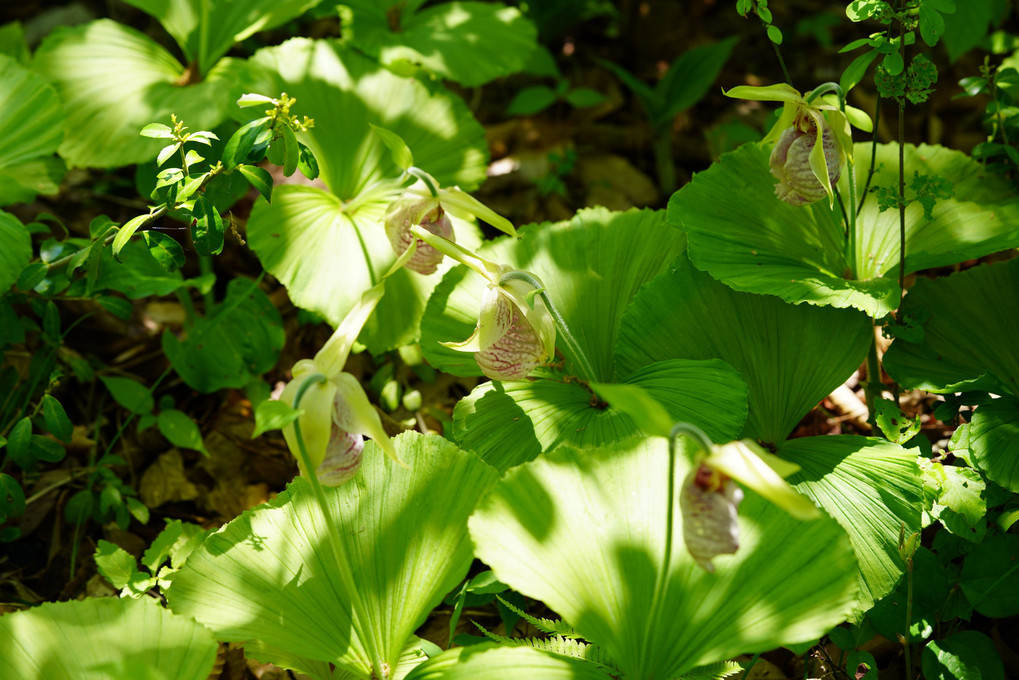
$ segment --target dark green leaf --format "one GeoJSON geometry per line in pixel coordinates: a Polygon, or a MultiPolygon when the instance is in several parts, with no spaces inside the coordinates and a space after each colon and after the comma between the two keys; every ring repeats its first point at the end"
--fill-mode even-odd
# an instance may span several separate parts
{"type": "Polygon", "coordinates": [[[223,222],[218,210],[205,196],[201,195],[196,199],[192,213],[193,220],[191,230],[196,251],[201,255],[215,255],[222,251],[224,243],[224,231],[223,222]]]}
{"type": "Polygon", "coordinates": [[[95,505],[95,499],[91,490],[87,489],[83,489],[72,496],[65,507],[64,514],[66,521],[74,525],[80,525],[91,516],[95,505]]]}
{"type": "Polygon", "coordinates": [[[42,397],[42,407],[45,425],[48,432],[61,441],[66,443],[71,441],[73,426],[62,405],[56,398],[51,395],[47,394],[42,397]]]}
{"type": "Polygon", "coordinates": [[[116,317],[123,320],[128,320],[133,313],[134,307],[130,301],[118,297],[104,296],[97,299],[101,306],[116,317]]]}
{"type": "Polygon", "coordinates": [[[240,128],[230,137],[223,150],[222,161],[226,169],[231,169],[242,163],[257,162],[263,157],[268,146],[268,139],[263,145],[260,141],[264,138],[264,133],[270,129],[271,120],[267,117],[251,121],[240,128]]]}
{"type": "Polygon", "coordinates": [[[186,260],[183,250],[179,243],[171,237],[158,231],[149,230],[142,233],[142,237],[154,259],[162,265],[167,272],[176,272],[185,264],[186,260]]]}
{"type": "Polygon", "coordinates": [[[11,459],[23,470],[29,470],[35,467],[35,460],[31,454],[32,423],[28,417],[23,417],[10,431],[7,437],[7,452],[11,459]]]}
{"type": "Polygon", "coordinates": [[[298,166],[299,170],[309,179],[314,179],[318,177],[319,173],[319,168],[318,163],[311,149],[299,141],[300,156],[298,166]]]}
{"type": "Polygon", "coordinates": [[[255,438],[267,431],[281,429],[296,420],[303,411],[292,408],[289,404],[276,400],[267,400],[259,403],[255,410],[255,429],[250,437],[255,438]]]}
{"type": "Polygon", "coordinates": [[[1005,676],[1002,658],[991,639],[979,631],[971,630],[963,630],[940,640],[932,640],[923,651],[922,658],[923,675],[926,680],[1004,680],[1005,676]]]}
{"type": "Polygon", "coordinates": [[[606,97],[600,92],[589,88],[579,87],[568,91],[566,95],[566,101],[572,106],[578,108],[587,108],[595,106],[605,101],[606,97]]]}
{"type": "Polygon", "coordinates": [[[209,453],[205,447],[200,430],[192,419],[182,411],[174,409],[168,409],[159,413],[157,423],[160,431],[169,442],[178,447],[196,450],[209,457],[209,453]]]}
{"type": "Polygon", "coordinates": [[[59,344],[61,340],[61,333],[60,331],[61,323],[59,311],[55,303],[51,300],[46,302],[43,317],[43,335],[49,342],[55,345],[59,344]]]}
{"type": "Polygon", "coordinates": [[[125,409],[133,413],[144,413],[151,412],[154,407],[154,401],[150,390],[141,384],[128,378],[99,375],[100,379],[110,392],[116,402],[125,409]]]}
{"type": "Polygon", "coordinates": [[[24,493],[20,485],[16,479],[10,475],[4,473],[0,473],[0,517],[8,518],[11,517],[18,517],[24,513],[26,506],[24,493]]]}
{"type": "Polygon", "coordinates": [[[272,177],[267,171],[260,167],[249,165],[240,165],[237,169],[260,194],[264,197],[267,202],[271,203],[271,198],[273,186],[272,177]]]}
{"type": "Polygon", "coordinates": [[[16,285],[19,290],[26,291],[34,290],[38,285],[44,281],[49,272],[49,268],[44,262],[38,262],[29,265],[23,269],[17,279],[16,285]]]}
{"type": "Polygon", "coordinates": [[[41,435],[32,435],[30,443],[30,454],[35,460],[52,463],[61,461],[66,455],[66,450],[59,442],[41,435]]]}
{"type": "Polygon", "coordinates": [[[284,175],[288,177],[294,174],[297,168],[300,156],[300,152],[297,139],[292,129],[288,126],[282,127],[282,139],[285,143],[284,148],[284,175]]]}
{"type": "Polygon", "coordinates": [[[557,97],[555,92],[547,86],[530,86],[519,91],[510,103],[506,110],[506,115],[517,116],[525,116],[535,114],[547,108],[556,102],[557,97]]]}

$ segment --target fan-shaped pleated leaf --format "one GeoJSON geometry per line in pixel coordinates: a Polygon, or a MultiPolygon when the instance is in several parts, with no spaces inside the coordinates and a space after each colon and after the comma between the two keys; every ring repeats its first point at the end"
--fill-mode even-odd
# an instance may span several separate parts
{"type": "Polygon", "coordinates": [[[989,479],[1015,492],[1019,492],[1019,400],[1011,396],[1007,396],[978,406],[969,425],[969,435],[967,443],[972,455],[974,465],[984,472],[989,479]]]}
{"type": "Polygon", "coordinates": [[[894,589],[904,570],[904,565],[898,553],[898,535],[903,524],[907,535],[921,530],[922,487],[914,450],[907,450],[886,440],[851,436],[821,436],[789,440],[779,445],[778,456],[800,465],[800,471],[787,480],[813,499],[837,521],[849,535],[859,562],[861,583],[860,614],[894,589]]]}
{"type": "Polygon", "coordinates": [[[63,135],[63,112],[56,91],[42,77],[26,68],[10,57],[0,54],[0,101],[5,102],[0,112],[0,206],[18,202],[29,202],[38,194],[55,194],[64,173],[63,163],[53,155],[60,143],[63,135]]]}
{"type": "MultiPolygon", "coordinates": [[[[480,254],[491,260],[531,272],[539,277],[593,366],[596,375],[587,378],[605,382],[612,381],[612,350],[619,321],[625,307],[639,288],[668,266],[685,249],[685,240],[681,233],[668,227],[661,212],[632,210],[620,213],[600,208],[581,210],[571,221],[552,224],[531,225],[522,229],[520,239],[500,239],[485,245],[480,254]]],[[[473,332],[481,306],[481,297],[486,285],[482,278],[460,267],[449,272],[430,299],[422,325],[422,351],[433,366],[456,375],[482,375],[471,355],[443,347],[438,342],[463,340],[473,332]]],[[[566,373],[576,375],[575,359],[560,342],[559,349],[564,352],[566,373]]]]}
{"type": "Polygon", "coordinates": [[[63,103],[65,113],[64,138],[59,148],[60,155],[72,166],[112,167],[153,160],[166,141],[139,136],[140,129],[151,123],[169,124],[172,112],[193,131],[212,128],[224,119],[240,93],[238,83],[244,63],[227,58],[221,61],[198,84],[177,85],[185,69],[169,52],[139,31],[110,20],[103,19],[73,28],[59,27],[43,42],[35,56],[34,67],[53,83],[63,103]]]}
{"type": "MultiPolygon", "coordinates": [[[[279,47],[258,52],[260,92],[285,92],[298,99],[294,109],[321,122],[303,139],[313,149],[329,192],[308,186],[282,186],[275,190],[272,204],[257,203],[248,224],[248,241],[266,269],[285,285],[294,303],[319,314],[336,326],[366,291],[375,284],[397,259],[381,222],[388,204],[400,194],[394,182],[378,184],[381,179],[394,179],[400,175],[380,137],[372,133],[369,124],[379,125],[401,136],[411,148],[416,164],[432,173],[440,182],[473,188],[484,178],[485,146],[483,132],[460,100],[431,90],[415,80],[397,77],[358,54],[327,41],[292,40],[279,47]]],[[[414,341],[426,299],[440,278],[402,271],[388,279],[386,293],[361,339],[376,352],[414,341]]],[[[457,241],[471,249],[481,239],[474,225],[453,219],[457,241]]],[[[442,266],[442,272],[452,264],[447,260],[442,266]]]]}
{"type": "Polygon", "coordinates": [[[270,29],[298,16],[308,9],[318,4],[322,0],[218,0],[214,2],[199,0],[125,0],[130,4],[141,9],[157,19],[176,41],[190,62],[194,62],[200,73],[205,73],[237,43],[260,31],[270,29]]]}
{"type": "MultiPolygon", "coordinates": [[[[841,213],[822,200],[807,207],[793,207],[774,196],[775,180],[768,170],[768,150],[746,144],[697,175],[692,182],[672,196],[669,205],[669,222],[684,225],[690,240],[690,255],[697,267],[738,290],[777,295],[787,301],[856,308],[878,318],[898,307],[899,221],[897,209],[879,212],[876,195],[868,195],[858,219],[855,257],[848,256],[841,213]]],[[[1004,180],[988,173],[983,166],[960,152],[928,145],[904,148],[907,174],[915,170],[945,178],[954,185],[955,198],[939,201],[929,222],[918,202],[911,203],[906,210],[906,273],[952,264],[1019,245],[1019,203],[1004,180]]],[[[872,186],[897,187],[897,146],[880,145],[872,186]]],[[[862,188],[870,165],[870,144],[855,148],[857,184],[862,188]]],[[[839,182],[841,197],[848,197],[848,171],[839,182]]]]}
{"type": "Polygon", "coordinates": [[[17,280],[22,270],[30,263],[32,255],[31,235],[22,223],[13,215],[0,210],[0,294],[5,293],[17,280]]]}
{"type": "Polygon", "coordinates": [[[688,258],[678,258],[672,269],[647,285],[634,299],[621,321],[616,353],[618,375],[627,376],[653,362],[675,358],[698,359],[720,358],[739,372],[749,388],[749,414],[742,436],[776,442],[784,440],[803,416],[842,383],[862,364],[871,341],[871,327],[866,316],[856,311],[787,304],[778,298],[734,291],[691,266],[688,258]]]}
{"type": "Polygon", "coordinates": [[[953,392],[974,387],[995,391],[1005,390],[1019,397],[1019,348],[1016,343],[1019,332],[1019,258],[1008,262],[980,266],[940,279],[920,279],[907,295],[902,305],[902,314],[923,322],[923,343],[913,343],[895,339],[885,356],[885,366],[890,375],[903,386],[937,392],[953,392]],[[964,384],[982,378],[976,383],[964,384]]]}
{"type": "Polygon", "coordinates": [[[133,599],[99,598],[56,603],[46,603],[32,609],[0,616],[0,656],[3,660],[2,677],[10,678],[58,680],[121,680],[125,678],[172,680],[205,680],[212,671],[218,646],[211,632],[188,617],[174,614],[149,598],[133,599]]]}
{"type": "Polygon", "coordinates": [[[466,534],[466,521],[479,496],[491,485],[497,473],[477,458],[439,437],[403,434],[394,441],[406,468],[393,462],[373,443],[365,448],[363,466],[352,482],[325,491],[339,529],[339,554],[347,557],[364,611],[358,616],[369,640],[358,639],[351,634],[352,594],[347,590],[327,538],[328,530],[307,482],[299,478],[271,502],[241,515],[205,541],[174,579],[168,595],[171,606],[204,622],[223,640],[244,641],[250,655],[322,678],[328,677],[328,663],[338,664],[359,677],[368,677],[367,657],[372,649],[393,668],[416,628],[465,574],[472,560],[472,548],[466,534]]]}
{"type": "MultiPolygon", "coordinates": [[[[841,621],[856,604],[857,564],[848,538],[836,522],[826,517],[810,522],[801,522],[749,491],[740,509],[740,549],[735,555],[716,558],[714,574],[701,569],[683,547],[682,519],[677,509],[673,526],[672,555],[666,575],[662,570],[667,519],[668,492],[668,455],[665,439],[633,440],[595,450],[560,449],[508,471],[471,517],[470,528],[479,556],[503,582],[525,595],[541,600],[571,624],[587,640],[603,648],[625,678],[672,678],[701,665],[745,653],[816,638],[841,621]],[[656,597],[656,581],[665,576],[660,597],[656,597]]],[[[677,455],[677,485],[690,469],[684,452],[677,455]]]]}
{"type": "MultiPolygon", "coordinates": [[[[531,382],[485,383],[459,402],[454,412],[454,435],[464,448],[477,452],[486,462],[503,471],[562,445],[584,448],[599,446],[628,438],[640,433],[629,416],[601,400],[580,383],[551,380],[538,380],[531,382]]],[[[746,386],[732,367],[721,361],[670,360],[650,365],[630,376],[625,384],[639,387],[663,406],[673,421],[694,423],[716,442],[728,442],[737,437],[746,419],[746,386]]]]}
{"type": "Polygon", "coordinates": [[[452,649],[418,666],[407,676],[407,680],[610,680],[611,676],[593,664],[579,659],[557,655],[522,646],[497,646],[493,644],[483,644],[452,649]]]}
{"type": "Polygon", "coordinates": [[[345,38],[358,48],[397,70],[405,63],[420,66],[434,74],[469,87],[480,86],[492,80],[523,70],[536,46],[537,30],[531,21],[522,16],[519,10],[499,3],[465,2],[446,2],[432,5],[422,11],[415,11],[393,0],[344,0],[352,14],[351,21],[343,26],[345,38]]]}

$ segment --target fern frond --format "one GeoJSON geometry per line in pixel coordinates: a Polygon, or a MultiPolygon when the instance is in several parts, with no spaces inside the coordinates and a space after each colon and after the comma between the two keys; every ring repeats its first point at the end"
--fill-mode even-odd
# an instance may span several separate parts
{"type": "Polygon", "coordinates": [[[528,614],[519,608],[505,600],[501,596],[496,595],[499,601],[510,610],[522,618],[538,630],[544,633],[565,638],[576,639],[583,638],[570,625],[561,620],[555,620],[535,617],[528,614]]]}
{"type": "Polygon", "coordinates": [[[555,636],[548,638],[513,638],[496,634],[488,630],[476,622],[472,622],[488,638],[500,644],[515,646],[526,646],[541,651],[584,660],[610,672],[618,671],[600,647],[592,644],[560,636],[555,636]]]}
{"type": "Polygon", "coordinates": [[[742,671],[743,667],[737,662],[725,660],[692,669],[688,672],[675,678],[674,680],[721,680],[742,671]]]}

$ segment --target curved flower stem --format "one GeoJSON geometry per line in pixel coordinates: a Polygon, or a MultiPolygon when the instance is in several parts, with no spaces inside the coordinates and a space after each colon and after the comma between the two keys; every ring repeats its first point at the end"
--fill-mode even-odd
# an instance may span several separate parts
{"type": "MultiPolygon", "coordinates": [[[[306,448],[300,426],[300,418],[293,422],[295,438],[307,477],[326,524],[328,539],[338,571],[351,604],[350,618],[355,634],[369,656],[372,669],[372,677],[385,678],[383,661],[379,652],[379,646],[369,638],[361,620],[362,615],[366,610],[360,596],[349,562],[345,559],[338,543],[339,529],[328,505],[324,490],[311,463],[310,456],[306,448]]],[[[308,377],[301,385],[295,395],[293,407],[297,409],[308,388],[326,381],[326,376],[316,373],[308,377]]]]}
{"type": "MultiPolygon", "coordinates": [[[[689,423],[682,422],[674,424],[668,437],[668,456],[666,522],[666,532],[662,563],[657,575],[644,639],[649,640],[655,633],[655,623],[665,597],[672,559],[675,509],[676,502],[676,438],[684,434],[699,444],[700,449],[706,452],[710,450],[711,441],[701,429],[689,423]]],[[[652,646],[648,644],[644,649],[648,649],[652,646]]]]}
{"type": "Polygon", "coordinates": [[[501,274],[501,268],[457,244],[442,237],[432,233],[418,225],[411,225],[410,230],[413,235],[445,255],[469,267],[485,279],[495,283],[501,274]]]}
{"type": "Polygon", "coordinates": [[[433,177],[419,168],[413,166],[406,169],[406,172],[411,175],[422,181],[428,188],[432,198],[438,198],[438,188],[433,177]]]}
{"type": "Polygon", "coordinates": [[[540,296],[556,324],[559,334],[580,368],[581,378],[587,381],[595,380],[597,375],[592,365],[580,345],[574,337],[562,316],[553,303],[542,283],[533,275],[524,271],[514,270],[500,276],[499,284],[511,280],[521,280],[533,286],[536,295],[540,296]]]}

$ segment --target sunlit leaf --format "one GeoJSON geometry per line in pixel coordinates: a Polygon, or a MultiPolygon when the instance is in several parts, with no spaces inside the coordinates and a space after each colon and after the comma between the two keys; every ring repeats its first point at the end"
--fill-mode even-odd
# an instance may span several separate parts
{"type": "Polygon", "coordinates": [[[244,63],[229,59],[222,60],[200,83],[183,86],[177,84],[185,69],[170,53],[146,36],[132,28],[106,18],[76,27],[59,27],[45,39],[35,55],[34,67],[54,84],[65,110],[64,139],[59,148],[60,155],[72,166],[115,167],[154,159],[164,144],[159,140],[142,137],[139,130],[152,123],[169,123],[172,112],[192,130],[211,129],[224,118],[239,94],[238,77],[244,63]]]}
{"type": "MultiPolygon", "coordinates": [[[[829,518],[801,522],[749,491],[740,508],[738,553],[716,558],[714,574],[701,569],[683,546],[681,513],[674,513],[671,559],[661,593],[655,588],[663,569],[668,502],[668,454],[664,438],[630,441],[595,450],[560,449],[507,472],[471,518],[470,529],[480,558],[506,583],[523,594],[541,600],[591,642],[601,646],[626,678],[676,677],[697,666],[747,653],[815,638],[842,620],[855,603],[857,566],[847,535],[829,518]]],[[[677,486],[690,468],[682,452],[676,460],[677,486]]]]}
{"type": "Polygon", "coordinates": [[[871,340],[871,327],[867,318],[859,312],[789,304],[773,296],[737,292],[696,270],[684,256],[675,262],[673,268],[644,287],[622,317],[616,351],[618,373],[624,377],[649,364],[667,359],[722,359],[740,372],[749,389],[749,416],[741,436],[777,443],[786,438],[803,416],[843,382],[862,364],[871,340]]]}
{"type": "Polygon", "coordinates": [[[0,616],[0,653],[4,660],[4,672],[13,678],[73,678],[85,680],[111,680],[115,678],[172,678],[176,680],[204,680],[212,671],[217,651],[217,644],[211,633],[192,619],[171,613],[153,599],[90,598],[85,600],[43,604],[34,608],[0,616]]]}
{"type": "Polygon", "coordinates": [[[441,77],[472,87],[522,70],[537,45],[537,28],[516,9],[499,3],[465,2],[447,2],[435,4],[423,10],[412,11],[382,0],[344,0],[343,4],[349,6],[352,12],[351,21],[343,23],[344,37],[359,49],[377,58],[384,64],[399,68],[402,63],[417,65],[441,77]]]}
{"type": "Polygon", "coordinates": [[[23,269],[29,265],[32,255],[31,234],[14,215],[0,211],[0,293],[6,292],[17,280],[23,269]]]}
{"type": "Polygon", "coordinates": [[[393,440],[406,468],[390,460],[373,442],[366,447],[358,477],[343,486],[326,489],[330,509],[339,525],[337,553],[328,544],[328,529],[307,483],[300,477],[272,502],[241,515],[192,553],[167,594],[174,611],[187,612],[213,629],[222,640],[245,641],[247,653],[320,678],[332,678],[327,663],[334,663],[366,678],[365,646],[375,644],[384,661],[394,665],[418,626],[465,575],[474,555],[466,531],[466,519],[480,497],[497,478],[492,469],[440,437],[405,434],[393,440]],[[350,597],[334,560],[338,554],[348,559],[364,609],[361,620],[372,640],[351,639],[350,597]]]}
{"type": "Polygon", "coordinates": [[[0,206],[20,202],[29,202],[38,194],[56,194],[64,171],[64,163],[53,155],[62,140],[64,115],[56,91],[41,76],[22,66],[10,57],[0,54],[0,100],[5,104],[0,110],[0,170],[0,206]]]}

